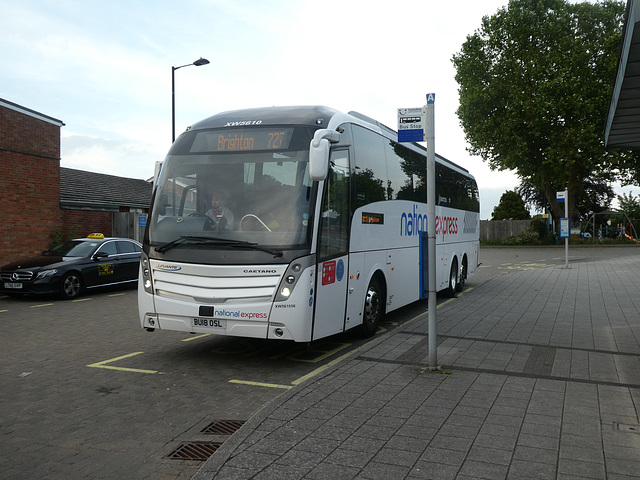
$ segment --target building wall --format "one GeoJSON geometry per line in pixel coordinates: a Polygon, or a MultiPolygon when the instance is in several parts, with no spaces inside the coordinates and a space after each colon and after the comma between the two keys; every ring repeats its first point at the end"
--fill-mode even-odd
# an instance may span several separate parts
{"type": "Polygon", "coordinates": [[[60,195],[60,126],[5,107],[0,104],[0,226],[2,233],[0,237],[0,265],[31,254],[38,254],[49,247],[55,231],[61,226],[60,195]]]}
{"type": "Polygon", "coordinates": [[[64,239],[71,237],[75,238],[84,237],[92,233],[102,233],[106,236],[110,236],[113,234],[112,229],[112,220],[113,214],[109,212],[78,210],[61,210],[61,221],[62,227],[61,232],[64,239]]]}

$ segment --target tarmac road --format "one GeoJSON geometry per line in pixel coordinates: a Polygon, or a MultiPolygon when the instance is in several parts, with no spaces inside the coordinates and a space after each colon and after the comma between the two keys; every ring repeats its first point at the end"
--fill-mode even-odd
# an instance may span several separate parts
{"type": "MultiPolygon", "coordinates": [[[[352,334],[337,336],[312,344],[311,348],[295,344],[219,337],[185,336],[176,332],[146,332],[139,328],[135,290],[117,290],[91,293],[74,301],[64,301],[47,297],[0,298],[0,479],[61,478],[91,478],[164,479],[191,478],[201,465],[201,461],[169,459],[177,448],[186,443],[227,439],[227,435],[203,433],[208,426],[222,420],[242,422],[285,391],[345,356],[364,342],[352,334]]],[[[482,248],[481,253],[482,266],[467,285],[473,288],[492,278],[519,270],[539,268],[564,263],[564,247],[519,248],[482,248]]],[[[640,250],[629,247],[571,247],[569,257],[570,263],[630,255],[640,250]]],[[[417,303],[390,316],[384,327],[389,329],[424,312],[425,304],[417,303]]]]}

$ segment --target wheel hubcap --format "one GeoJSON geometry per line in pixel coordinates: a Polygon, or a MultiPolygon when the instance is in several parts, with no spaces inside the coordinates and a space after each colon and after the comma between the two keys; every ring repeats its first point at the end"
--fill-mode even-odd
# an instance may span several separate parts
{"type": "Polygon", "coordinates": [[[66,293],[71,296],[75,295],[78,292],[79,288],[79,280],[75,277],[73,276],[66,279],[64,287],[66,293]]]}
{"type": "Polygon", "coordinates": [[[377,291],[373,289],[369,289],[367,292],[365,310],[365,320],[370,323],[373,323],[378,318],[379,310],[379,299],[377,291]]]}

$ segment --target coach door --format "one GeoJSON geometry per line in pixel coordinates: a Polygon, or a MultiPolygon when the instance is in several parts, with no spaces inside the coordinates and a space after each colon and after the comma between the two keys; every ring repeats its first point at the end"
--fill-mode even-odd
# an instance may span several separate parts
{"type": "Polygon", "coordinates": [[[344,331],[347,288],[349,233],[350,218],[349,197],[350,174],[348,149],[331,152],[329,173],[325,181],[320,223],[318,249],[318,266],[317,270],[315,310],[313,329],[313,339],[321,338],[344,331]]]}

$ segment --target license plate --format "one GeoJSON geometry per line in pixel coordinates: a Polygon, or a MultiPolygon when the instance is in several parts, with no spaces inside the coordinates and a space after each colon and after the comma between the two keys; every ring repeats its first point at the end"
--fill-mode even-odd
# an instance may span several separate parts
{"type": "Polygon", "coordinates": [[[192,327],[201,327],[219,329],[226,329],[226,320],[222,319],[208,318],[192,318],[192,327]]]}
{"type": "Polygon", "coordinates": [[[7,289],[21,289],[23,288],[23,284],[21,283],[17,283],[5,282],[4,284],[4,288],[7,289]]]}

